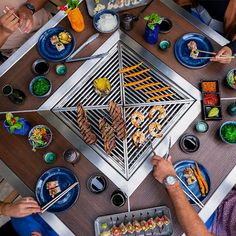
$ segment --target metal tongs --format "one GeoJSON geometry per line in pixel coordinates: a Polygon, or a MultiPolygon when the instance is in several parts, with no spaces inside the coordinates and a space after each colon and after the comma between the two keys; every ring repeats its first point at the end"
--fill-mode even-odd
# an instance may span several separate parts
{"type": "MultiPolygon", "coordinates": [[[[168,142],[168,146],[166,154],[163,156],[163,160],[164,158],[166,160],[169,156],[169,154],[171,146],[171,137],[169,137],[168,142]]],[[[150,138],[149,137],[148,141],[150,144],[153,154],[156,155],[156,153],[152,144],[152,142],[150,138]]]]}
{"type": "Polygon", "coordinates": [[[100,34],[98,33],[91,35],[77,50],[76,50],[64,61],[68,63],[73,62],[88,60],[98,58],[102,58],[109,54],[109,52],[104,53],[90,56],[86,57],[74,58],[72,58],[76,55],[84,48],[89,44],[91,43],[96,39],[97,39],[100,34]]]}

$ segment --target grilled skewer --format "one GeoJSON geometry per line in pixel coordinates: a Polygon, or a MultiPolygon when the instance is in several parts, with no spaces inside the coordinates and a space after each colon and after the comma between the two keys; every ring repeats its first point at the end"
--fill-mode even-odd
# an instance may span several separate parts
{"type": "Polygon", "coordinates": [[[109,105],[109,113],[112,119],[113,124],[112,122],[113,127],[115,130],[119,139],[124,140],[126,137],[126,125],[124,120],[122,116],[122,112],[120,108],[115,101],[110,101],[108,105],[109,105]]]}
{"type": "Polygon", "coordinates": [[[79,128],[84,140],[87,144],[95,144],[97,141],[96,135],[93,132],[91,128],[91,126],[89,122],[85,111],[82,104],[79,103],[77,106],[77,121],[79,128]]]}
{"type": "Polygon", "coordinates": [[[109,155],[111,155],[112,151],[116,146],[115,140],[115,136],[113,128],[108,124],[104,118],[100,118],[99,121],[99,128],[102,135],[102,138],[104,142],[104,146],[105,152],[109,155]]]}

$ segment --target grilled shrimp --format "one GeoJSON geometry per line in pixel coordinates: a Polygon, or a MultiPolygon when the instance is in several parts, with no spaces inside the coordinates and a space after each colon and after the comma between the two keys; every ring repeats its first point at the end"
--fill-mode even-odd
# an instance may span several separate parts
{"type": "Polygon", "coordinates": [[[158,132],[160,131],[162,127],[158,122],[154,122],[150,124],[148,128],[149,134],[153,136],[154,137],[158,138],[163,137],[161,136],[163,135],[158,132]]]}
{"type": "Polygon", "coordinates": [[[139,124],[144,121],[144,117],[143,113],[139,112],[140,111],[135,111],[131,116],[131,121],[133,125],[137,128],[140,128],[140,125],[139,124]]]}
{"type": "Polygon", "coordinates": [[[136,146],[139,144],[142,144],[145,140],[145,134],[141,131],[137,130],[134,134],[132,138],[133,138],[133,141],[136,146]]]}
{"type": "Polygon", "coordinates": [[[152,119],[156,111],[159,111],[158,119],[162,119],[166,117],[166,110],[163,106],[157,105],[153,107],[152,107],[150,111],[149,112],[149,119],[152,119]]]}

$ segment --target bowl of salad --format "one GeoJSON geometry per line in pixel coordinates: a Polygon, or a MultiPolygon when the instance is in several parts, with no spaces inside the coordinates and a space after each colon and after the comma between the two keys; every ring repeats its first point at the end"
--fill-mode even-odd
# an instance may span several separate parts
{"type": "Polygon", "coordinates": [[[44,148],[48,146],[51,143],[52,139],[52,133],[50,129],[45,125],[35,125],[30,131],[28,135],[28,139],[30,144],[33,146],[32,150],[35,151],[36,151],[36,149],[44,148]]]}
{"type": "Polygon", "coordinates": [[[226,78],[228,86],[233,89],[236,89],[236,68],[233,69],[228,72],[228,73],[226,78]]]}
{"type": "Polygon", "coordinates": [[[227,143],[228,144],[236,144],[236,122],[234,121],[228,121],[226,122],[225,122],[221,125],[220,130],[220,136],[223,142],[227,143]]]}
{"type": "Polygon", "coordinates": [[[51,93],[52,87],[51,81],[49,79],[42,75],[39,75],[32,79],[29,85],[29,90],[32,95],[38,97],[45,97],[49,95],[51,93]]]}

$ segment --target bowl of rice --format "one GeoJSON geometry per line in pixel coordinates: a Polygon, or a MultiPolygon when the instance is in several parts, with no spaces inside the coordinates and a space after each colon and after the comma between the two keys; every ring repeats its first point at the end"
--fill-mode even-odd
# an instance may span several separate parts
{"type": "Polygon", "coordinates": [[[120,22],[119,15],[115,12],[111,10],[103,10],[95,15],[93,19],[93,23],[95,28],[98,32],[105,33],[111,33],[115,31],[119,28],[120,22]]]}

